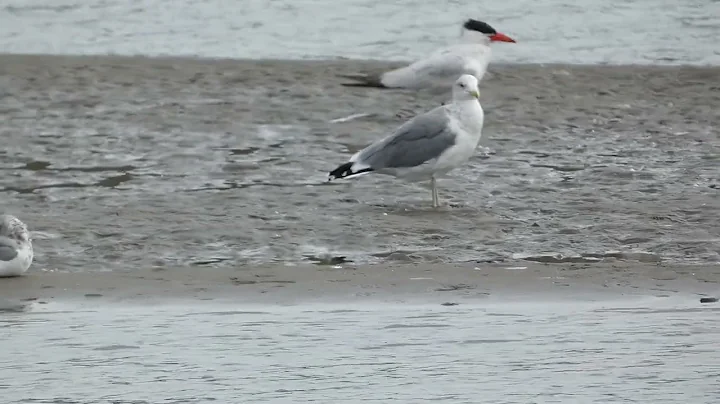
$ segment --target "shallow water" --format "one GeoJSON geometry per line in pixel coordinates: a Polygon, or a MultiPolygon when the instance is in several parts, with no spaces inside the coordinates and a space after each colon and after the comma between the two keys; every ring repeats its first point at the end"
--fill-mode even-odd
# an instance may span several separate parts
{"type": "Polygon", "coordinates": [[[27,312],[0,315],[0,334],[4,343],[0,362],[0,386],[4,403],[112,403],[119,404],[239,402],[268,403],[302,402],[335,403],[387,402],[496,403],[712,403],[720,392],[720,354],[716,348],[719,332],[717,307],[698,307],[679,298],[654,298],[609,302],[545,302],[538,304],[495,302],[448,307],[420,305],[355,305],[251,306],[243,307],[222,303],[168,304],[151,308],[129,305],[96,306],[52,303],[27,312]]]}
{"type": "Polygon", "coordinates": [[[517,39],[519,44],[498,46],[494,56],[498,62],[519,62],[685,64],[720,64],[720,51],[716,45],[720,20],[720,2],[707,0],[665,1],[650,0],[621,1],[516,0],[478,3],[472,0],[445,2],[414,0],[387,2],[375,0],[326,0],[280,1],[251,0],[239,2],[215,0],[194,1],[157,0],[150,2],[115,0],[2,0],[0,6],[0,52],[71,54],[192,55],[207,57],[296,59],[348,57],[391,60],[416,58],[456,38],[459,33],[459,22],[468,17],[486,20],[497,29],[517,39]]]}

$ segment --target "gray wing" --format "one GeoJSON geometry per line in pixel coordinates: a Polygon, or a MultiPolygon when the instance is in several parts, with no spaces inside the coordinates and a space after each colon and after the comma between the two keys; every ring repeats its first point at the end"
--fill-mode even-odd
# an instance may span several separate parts
{"type": "Polygon", "coordinates": [[[441,106],[421,115],[415,117],[398,128],[393,134],[379,142],[368,147],[360,153],[358,160],[377,170],[384,168],[406,168],[418,166],[438,157],[443,152],[455,144],[456,138],[449,128],[450,119],[444,106],[441,106]]]}
{"type": "Polygon", "coordinates": [[[17,243],[14,241],[6,237],[0,237],[0,261],[10,261],[17,256],[17,243]]]}
{"type": "Polygon", "coordinates": [[[470,44],[458,44],[438,50],[425,59],[414,63],[410,67],[416,75],[435,77],[453,77],[453,80],[462,74],[470,74],[474,75],[479,74],[478,80],[480,80],[487,67],[491,50],[490,48],[481,44],[474,43],[470,44]]]}

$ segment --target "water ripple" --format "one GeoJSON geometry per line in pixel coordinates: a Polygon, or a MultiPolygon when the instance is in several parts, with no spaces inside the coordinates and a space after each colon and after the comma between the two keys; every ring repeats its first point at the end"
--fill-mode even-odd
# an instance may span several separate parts
{"type": "Polygon", "coordinates": [[[399,401],[477,402],[477,380],[483,380],[483,402],[525,403],[543,397],[569,403],[582,399],[589,402],[628,401],[647,403],[666,402],[681,388],[684,398],[705,403],[717,391],[716,338],[719,332],[713,311],[673,305],[668,301],[649,306],[608,303],[574,306],[547,303],[540,313],[533,304],[507,306],[507,317],[477,316],[482,307],[468,307],[463,311],[420,306],[342,308],[334,310],[321,305],[310,311],[307,307],[264,307],[259,311],[233,307],[158,306],[151,309],[137,306],[108,306],[98,311],[68,311],[62,314],[41,312],[14,317],[24,325],[13,330],[13,337],[25,343],[8,345],[0,359],[0,372],[7,404],[32,403],[159,402],[236,402],[252,395],[254,402],[313,400],[320,402],[386,401],[390,397],[399,401]],[[431,313],[442,318],[447,327],[396,327],[401,324],[414,324],[431,313]],[[253,324],[241,315],[214,315],[213,313],[252,313],[253,324]],[[668,321],[668,315],[681,315],[680,321],[668,321]],[[22,380],[10,375],[22,371],[22,380]],[[65,342],[76,341],[70,349],[65,342]],[[697,327],[690,332],[688,323],[697,327]],[[432,382],[432,392],[425,387],[432,382]]]}

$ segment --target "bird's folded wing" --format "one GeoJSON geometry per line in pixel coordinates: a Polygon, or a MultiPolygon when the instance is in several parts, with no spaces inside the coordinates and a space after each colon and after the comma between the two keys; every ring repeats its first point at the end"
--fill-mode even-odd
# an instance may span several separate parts
{"type": "Polygon", "coordinates": [[[16,247],[17,243],[12,240],[5,237],[0,237],[0,261],[10,261],[17,256],[17,252],[16,247]]]}
{"type": "Polygon", "coordinates": [[[418,166],[437,158],[446,150],[455,144],[456,138],[450,126],[450,118],[445,107],[440,107],[412,119],[401,126],[390,136],[368,147],[360,153],[358,160],[376,170],[387,168],[408,168],[418,166]]]}

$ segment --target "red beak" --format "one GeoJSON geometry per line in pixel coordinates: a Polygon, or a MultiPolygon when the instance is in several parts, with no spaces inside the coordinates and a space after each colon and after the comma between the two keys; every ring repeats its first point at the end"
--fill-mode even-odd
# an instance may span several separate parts
{"type": "Polygon", "coordinates": [[[497,32],[497,33],[491,36],[490,35],[490,40],[493,41],[515,43],[517,42],[513,39],[509,37],[504,34],[497,32]]]}

